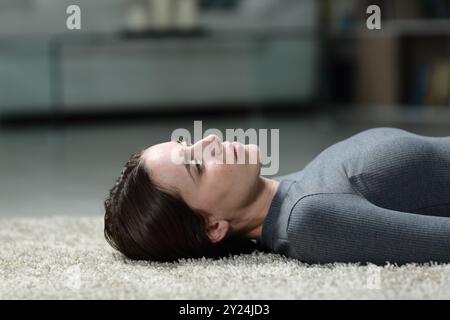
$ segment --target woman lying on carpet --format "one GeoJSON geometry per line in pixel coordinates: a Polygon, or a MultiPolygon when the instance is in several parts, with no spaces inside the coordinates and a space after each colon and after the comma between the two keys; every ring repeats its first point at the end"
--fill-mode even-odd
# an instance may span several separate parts
{"type": "Polygon", "coordinates": [[[429,137],[394,128],[373,128],[359,133],[324,150],[302,170],[285,176],[270,179],[260,176],[260,161],[253,164],[224,164],[219,161],[204,161],[205,153],[201,154],[202,159],[193,159],[196,148],[215,151],[207,159],[222,159],[241,150],[246,157],[260,149],[255,145],[243,145],[227,142],[221,143],[216,136],[209,136],[193,145],[186,145],[182,141],[162,143],[132,155],[105,203],[105,236],[110,244],[129,258],[159,261],[173,261],[180,258],[219,257],[232,253],[247,252],[257,249],[282,254],[309,263],[353,262],[383,264],[387,262],[401,264],[412,262],[450,262],[450,137],[429,137]],[[191,165],[175,164],[170,156],[179,152],[197,162],[191,165]]]}

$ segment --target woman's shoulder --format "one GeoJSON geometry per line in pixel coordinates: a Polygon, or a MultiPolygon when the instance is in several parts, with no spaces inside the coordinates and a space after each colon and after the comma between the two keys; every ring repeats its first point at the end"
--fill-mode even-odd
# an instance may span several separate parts
{"type": "Polygon", "coordinates": [[[272,179],[279,181],[280,182],[284,180],[290,180],[297,181],[301,178],[303,169],[298,171],[282,175],[277,176],[272,179]]]}
{"type": "Polygon", "coordinates": [[[351,136],[345,140],[350,143],[367,145],[376,145],[380,142],[394,138],[400,137],[407,136],[411,135],[411,133],[405,130],[397,128],[391,127],[376,127],[361,131],[351,136]]]}

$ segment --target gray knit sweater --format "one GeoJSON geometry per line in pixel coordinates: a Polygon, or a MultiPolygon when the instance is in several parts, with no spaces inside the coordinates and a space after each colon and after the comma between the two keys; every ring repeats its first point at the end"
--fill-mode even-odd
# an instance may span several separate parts
{"type": "Polygon", "coordinates": [[[280,183],[264,223],[260,243],[261,249],[299,259],[308,263],[353,262],[383,264],[387,262],[401,264],[412,262],[450,262],[450,137],[431,137],[419,135],[396,128],[374,128],[359,133],[324,150],[301,171],[277,178],[280,183]]]}

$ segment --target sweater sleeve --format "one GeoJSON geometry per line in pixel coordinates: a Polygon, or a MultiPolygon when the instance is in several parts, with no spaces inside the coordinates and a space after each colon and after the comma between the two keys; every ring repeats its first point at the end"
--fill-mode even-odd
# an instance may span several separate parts
{"type": "Polygon", "coordinates": [[[421,263],[433,261],[438,262],[450,262],[450,218],[428,215],[423,215],[386,209],[373,204],[361,196],[356,194],[345,193],[335,194],[326,193],[305,196],[297,202],[290,214],[287,226],[287,233],[293,256],[308,263],[324,263],[343,262],[384,264],[388,262],[399,264],[414,262],[421,263]]]}

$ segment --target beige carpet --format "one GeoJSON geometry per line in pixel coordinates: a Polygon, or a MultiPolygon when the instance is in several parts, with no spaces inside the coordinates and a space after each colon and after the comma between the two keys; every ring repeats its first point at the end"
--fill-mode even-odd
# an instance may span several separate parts
{"type": "Polygon", "coordinates": [[[257,253],[213,261],[208,259],[198,260],[185,260],[172,264],[164,264],[127,261],[110,249],[103,238],[103,218],[52,217],[37,219],[26,218],[18,219],[0,219],[0,299],[236,299],[394,299],[421,298],[450,299],[450,265],[406,266],[401,267],[391,266],[387,267],[347,265],[309,266],[277,255],[257,253]]]}

